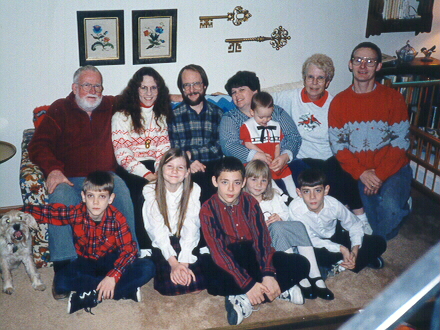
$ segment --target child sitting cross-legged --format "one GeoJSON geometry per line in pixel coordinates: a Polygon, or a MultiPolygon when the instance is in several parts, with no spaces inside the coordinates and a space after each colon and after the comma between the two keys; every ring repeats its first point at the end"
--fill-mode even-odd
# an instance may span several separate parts
{"type": "Polygon", "coordinates": [[[210,254],[201,254],[202,266],[207,284],[208,294],[226,296],[225,304],[229,325],[241,324],[242,320],[252,314],[254,305],[272,301],[277,297],[294,303],[303,304],[303,297],[297,284],[309,274],[310,263],[301,255],[278,252],[271,246],[271,240],[269,232],[265,223],[263,214],[257,200],[249,194],[242,191],[246,181],[244,177],[245,170],[241,161],[233,157],[224,157],[217,162],[212,179],[213,184],[218,189],[216,193],[202,205],[200,216],[202,229],[210,254]]]}
{"type": "Polygon", "coordinates": [[[326,300],[330,300],[334,299],[334,295],[326,286],[319,270],[313,247],[311,243],[307,232],[303,223],[298,221],[289,221],[289,210],[278,191],[272,187],[272,181],[271,172],[268,165],[260,160],[253,160],[246,165],[245,171],[246,185],[244,190],[252,195],[258,201],[261,208],[272,239],[272,246],[278,251],[293,252],[293,247],[297,248],[299,254],[307,258],[310,264],[310,271],[307,278],[303,279],[298,283],[304,298],[311,299],[318,297],[326,300]]]}
{"type": "Polygon", "coordinates": [[[78,257],[57,272],[54,279],[55,291],[60,292],[70,292],[67,313],[73,313],[81,309],[88,311],[104,299],[132,299],[140,302],[140,287],[149,281],[154,275],[155,267],[152,261],[146,258],[137,259],[137,245],[133,239],[128,225],[124,216],[114,206],[110,205],[116,197],[113,192],[114,184],[113,177],[110,173],[97,171],[89,174],[84,182],[81,194],[83,203],[76,206],[67,206],[60,204],[49,204],[42,206],[25,205],[23,211],[34,216],[37,222],[55,225],[71,225],[73,233],[73,240],[78,257]]]}
{"type": "Polygon", "coordinates": [[[157,182],[148,184],[144,187],[143,192],[145,200],[143,208],[143,215],[145,228],[152,242],[152,258],[156,265],[156,275],[154,281],[154,288],[163,295],[176,295],[203,290],[205,286],[198,259],[193,253],[199,242],[200,236],[200,221],[199,217],[201,188],[191,181],[190,164],[187,153],[177,148],[172,148],[165,153],[160,162],[157,173],[157,182]]]}
{"type": "Polygon", "coordinates": [[[291,219],[303,222],[315,249],[315,253],[319,266],[329,269],[334,265],[340,262],[340,266],[357,273],[367,266],[377,269],[382,268],[384,264],[381,256],[386,249],[386,242],[381,236],[364,234],[362,222],[339,201],[328,195],[330,186],[326,184],[326,177],[322,171],[315,169],[307,169],[299,175],[297,192],[299,196],[292,201],[289,206],[289,214],[291,219]]]}

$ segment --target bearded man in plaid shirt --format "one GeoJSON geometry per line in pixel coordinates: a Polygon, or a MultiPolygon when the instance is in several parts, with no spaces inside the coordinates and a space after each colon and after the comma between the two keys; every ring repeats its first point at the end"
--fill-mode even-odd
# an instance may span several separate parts
{"type": "Polygon", "coordinates": [[[177,84],[183,98],[183,102],[176,107],[173,112],[174,117],[168,127],[170,140],[172,148],[179,148],[187,153],[191,161],[191,166],[192,180],[198,184],[201,188],[201,201],[202,203],[208,199],[214,194],[216,190],[213,186],[211,180],[215,163],[223,156],[219,142],[219,125],[224,111],[219,107],[205,99],[206,90],[209,83],[206,73],[202,67],[194,64],[190,64],[181,69],[178,78],[177,84]]]}

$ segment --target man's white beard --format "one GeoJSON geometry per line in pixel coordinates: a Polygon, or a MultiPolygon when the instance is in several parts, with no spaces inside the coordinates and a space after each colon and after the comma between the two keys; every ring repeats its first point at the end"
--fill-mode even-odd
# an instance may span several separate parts
{"type": "Polygon", "coordinates": [[[91,112],[97,108],[100,104],[102,100],[102,96],[100,97],[99,97],[96,95],[90,94],[81,99],[78,95],[75,95],[75,99],[78,106],[82,109],[87,112],[91,112]],[[97,100],[93,103],[89,102],[86,98],[88,97],[95,97],[97,100]]]}

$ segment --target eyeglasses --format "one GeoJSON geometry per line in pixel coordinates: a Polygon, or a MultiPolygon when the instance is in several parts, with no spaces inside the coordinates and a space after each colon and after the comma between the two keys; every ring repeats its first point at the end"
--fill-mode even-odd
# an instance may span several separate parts
{"type": "Polygon", "coordinates": [[[308,83],[312,83],[316,80],[318,84],[322,84],[326,81],[326,77],[322,76],[315,77],[312,75],[308,75],[307,77],[306,75],[306,80],[308,83]]]}
{"type": "Polygon", "coordinates": [[[152,94],[157,94],[158,92],[158,87],[156,86],[152,86],[150,87],[141,85],[139,88],[140,93],[145,94],[147,94],[149,92],[152,94]]]}
{"type": "Polygon", "coordinates": [[[366,66],[371,67],[375,66],[376,62],[377,64],[377,59],[370,58],[366,57],[353,57],[352,60],[353,65],[355,66],[359,66],[363,63],[367,64],[366,65],[366,66]]]}
{"type": "Polygon", "coordinates": [[[88,83],[84,83],[80,85],[78,85],[82,87],[85,92],[90,92],[93,87],[95,91],[99,93],[103,91],[103,86],[100,84],[93,84],[95,85],[88,83]]]}
{"type": "Polygon", "coordinates": [[[199,90],[203,88],[203,82],[196,82],[192,83],[186,83],[182,85],[182,86],[185,91],[189,91],[191,88],[192,86],[195,90],[199,90]]]}

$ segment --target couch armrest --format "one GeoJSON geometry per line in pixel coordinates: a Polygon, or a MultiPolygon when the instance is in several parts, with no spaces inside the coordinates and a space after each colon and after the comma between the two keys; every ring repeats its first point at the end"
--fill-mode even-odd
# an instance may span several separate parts
{"type": "Polygon", "coordinates": [[[34,133],[35,129],[28,129],[23,132],[22,149],[22,154],[20,168],[20,185],[23,202],[24,204],[39,205],[46,204],[48,201],[48,195],[45,183],[45,179],[44,175],[39,167],[30,161],[27,147],[34,133]]]}
{"type": "MultiPolygon", "coordinates": [[[[20,168],[20,185],[23,202],[24,204],[41,205],[48,203],[48,195],[45,183],[45,178],[40,168],[30,161],[27,147],[34,133],[35,129],[28,129],[23,132],[22,149],[22,154],[20,168]]],[[[35,262],[38,268],[51,266],[50,259],[50,255],[48,247],[48,241],[47,224],[39,224],[40,230],[33,234],[33,254],[35,262]]]]}

